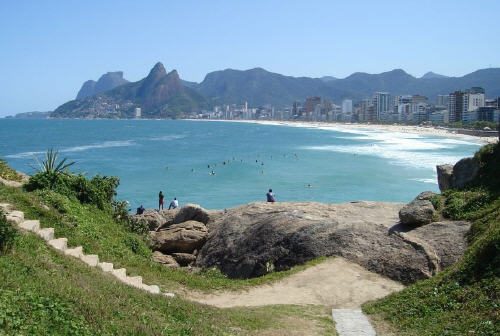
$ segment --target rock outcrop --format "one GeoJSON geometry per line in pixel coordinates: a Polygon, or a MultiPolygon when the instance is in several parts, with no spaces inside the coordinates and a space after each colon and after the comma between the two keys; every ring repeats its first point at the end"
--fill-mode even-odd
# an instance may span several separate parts
{"type": "Polygon", "coordinates": [[[162,228],[168,227],[169,225],[173,224],[173,219],[177,213],[177,209],[171,210],[160,210],[160,211],[153,209],[149,209],[144,211],[144,213],[140,215],[134,214],[136,215],[130,215],[130,220],[136,222],[142,222],[146,223],[150,231],[156,231],[162,228]]]}
{"type": "Polygon", "coordinates": [[[150,234],[153,244],[154,249],[166,253],[179,252],[190,253],[202,246],[205,241],[208,234],[208,229],[203,223],[191,220],[177,224],[173,224],[166,228],[155,232],[155,231],[150,232],[150,234]]]}
{"type": "Polygon", "coordinates": [[[158,251],[154,251],[151,258],[154,262],[156,262],[172,268],[176,268],[180,267],[179,263],[171,256],[170,255],[166,255],[158,251]]]}
{"type": "Polygon", "coordinates": [[[433,195],[436,195],[432,192],[428,191],[420,194],[411,202],[405,205],[399,212],[399,217],[402,225],[410,227],[419,226],[431,223],[433,220],[436,213],[435,209],[433,205],[430,200],[433,195]]]}
{"type": "Polygon", "coordinates": [[[472,182],[477,177],[479,170],[479,163],[475,158],[471,157],[469,158],[465,158],[459,161],[453,166],[448,164],[444,165],[440,165],[436,166],[437,172],[438,182],[440,190],[443,191],[450,189],[454,189],[461,188],[472,182]]]}
{"type": "Polygon", "coordinates": [[[206,241],[199,253],[195,266],[204,267],[217,267],[225,274],[233,278],[244,278],[260,276],[273,270],[280,271],[320,256],[341,256],[375,272],[404,283],[411,283],[417,280],[427,278],[456,261],[461,256],[466,245],[465,235],[470,225],[465,222],[445,222],[431,223],[410,231],[399,223],[398,213],[405,204],[377,202],[356,202],[340,204],[302,203],[291,203],[253,203],[229,209],[212,220],[206,225],[211,229],[206,241]]]}

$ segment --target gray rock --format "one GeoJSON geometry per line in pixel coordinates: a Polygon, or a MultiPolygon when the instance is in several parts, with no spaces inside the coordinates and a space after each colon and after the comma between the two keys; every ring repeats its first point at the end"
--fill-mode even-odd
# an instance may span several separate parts
{"type": "Polygon", "coordinates": [[[143,214],[139,215],[133,214],[135,215],[130,215],[130,220],[137,222],[141,221],[146,223],[150,231],[156,231],[160,229],[168,226],[172,224],[174,216],[178,212],[175,210],[163,210],[159,211],[155,209],[146,209],[143,214]]]}
{"type": "Polygon", "coordinates": [[[438,165],[436,166],[437,172],[437,176],[439,188],[442,192],[443,191],[450,189],[452,185],[452,183],[453,165],[446,164],[444,165],[438,165]]]}
{"type": "Polygon", "coordinates": [[[172,256],[168,255],[166,255],[158,251],[154,251],[152,255],[152,259],[153,261],[164,265],[173,268],[177,268],[181,266],[177,263],[177,262],[172,256]]]}
{"type": "Polygon", "coordinates": [[[209,222],[210,218],[208,211],[202,208],[196,204],[186,204],[180,208],[176,214],[173,219],[173,223],[176,224],[188,221],[195,221],[200,222],[206,224],[209,222]]]}
{"type": "Polygon", "coordinates": [[[431,223],[433,220],[435,214],[435,210],[433,204],[429,200],[423,199],[422,200],[417,198],[403,207],[399,212],[399,217],[402,225],[409,226],[419,226],[431,223]]]}
{"type": "Polygon", "coordinates": [[[181,252],[190,253],[202,246],[205,241],[208,234],[208,229],[203,223],[195,221],[188,221],[181,223],[172,225],[165,229],[156,232],[154,231],[150,232],[153,244],[153,249],[166,253],[177,252],[181,252]]]}
{"type": "Polygon", "coordinates": [[[479,163],[474,157],[470,157],[459,160],[454,166],[450,165],[439,165],[436,167],[437,171],[439,188],[443,191],[450,189],[457,189],[461,188],[474,181],[478,174],[479,170],[479,163]]]}
{"type": "Polygon", "coordinates": [[[182,266],[187,266],[193,264],[196,260],[196,256],[192,254],[186,253],[172,253],[172,257],[182,266]]]}
{"type": "Polygon", "coordinates": [[[452,181],[452,188],[461,188],[465,186],[476,178],[479,170],[479,163],[475,158],[471,157],[462,159],[455,164],[453,168],[452,181]]]}
{"type": "Polygon", "coordinates": [[[363,202],[335,204],[281,202],[272,204],[259,202],[228,209],[210,224],[210,232],[206,242],[200,250],[195,265],[202,268],[217,267],[226,275],[233,278],[244,278],[260,276],[273,270],[281,271],[321,256],[341,256],[364,267],[369,270],[407,284],[420,279],[428,278],[444,267],[456,261],[460,256],[466,243],[464,235],[468,228],[467,224],[450,222],[440,226],[440,235],[434,236],[432,228],[438,224],[432,223],[407,232],[398,232],[406,229],[399,224],[398,211],[405,205],[398,203],[372,202],[363,202]],[[447,247],[440,250],[439,245],[442,240],[455,243],[443,245],[447,247]]]}
{"type": "Polygon", "coordinates": [[[428,200],[430,201],[432,197],[437,195],[437,194],[431,191],[426,191],[421,193],[414,199],[417,200],[428,200]]]}

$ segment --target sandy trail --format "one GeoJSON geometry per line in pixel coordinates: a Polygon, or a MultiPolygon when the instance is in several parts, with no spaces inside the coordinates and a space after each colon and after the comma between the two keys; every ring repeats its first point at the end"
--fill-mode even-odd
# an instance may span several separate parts
{"type": "Polygon", "coordinates": [[[190,300],[223,308],[243,306],[258,306],[282,304],[297,304],[301,305],[310,304],[323,305],[333,308],[353,308],[358,307],[364,302],[382,297],[405,288],[402,284],[383,277],[377,274],[370,272],[358,265],[339,257],[336,257],[297,273],[277,282],[248,289],[244,291],[236,292],[226,291],[210,294],[187,292],[185,297],[190,300]]]}

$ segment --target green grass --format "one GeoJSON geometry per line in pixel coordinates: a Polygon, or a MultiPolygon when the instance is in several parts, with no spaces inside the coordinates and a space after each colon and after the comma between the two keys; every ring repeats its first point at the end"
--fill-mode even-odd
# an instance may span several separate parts
{"type": "Polygon", "coordinates": [[[16,236],[12,251],[0,258],[0,330],[0,334],[16,335],[200,335],[259,334],[259,331],[278,327],[286,329],[282,321],[289,318],[307,321],[314,320],[326,333],[331,330],[331,322],[327,320],[321,308],[311,307],[275,306],[251,309],[219,309],[190,302],[180,299],[168,299],[155,295],[148,295],[143,292],[121,284],[112,276],[87,267],[79,261],[65,257],[50,249],[44,241],[32,234],[16,236]]]}
{"type": "MultiPolygon", "coordinates": [[[[10,250],[0,256],[0,335],[161,335],[273,335],[278,330],[291,333],[297,328],[310,325],[315,334],[333,335],[334,327],[327,310],[319,306],[273,306],[254,308],[242,308],[220,309],[191,302],[178,298],[168,300],[164,297],[151,295],[120,283],[112,276],[88,267],[77,260],[63,256],[48,247],[44,241],[32,234],[16,235],[12,242],[10,250]]],[[[130,276],[141,275],[146,283],[159,285],[163,291],[175,291],[182,288],[209,291],[217,289],[233,290],[275,281],[307,267],[301,266],[288,271],[269,274],[265,277],[246,280],[231,280],[215,270],[208,270],[195,274],[179,269],[171,269],[150,261],[151,252],[144,237],[130,232],[115,222],[109,213],[49,191],[27,192],[20,188],[11,188],[0,185],[0,202],[13,203],[15,209],[24,211],[26,219],[40,219],[42,227],[54,227],[56,237],[67,237],[69,246],[83,245],[85,253],[98,253],[102,261],[114,262],[115,267],[126,267],[130,276]],[[44,209],[43,204],[50,205],[49,210],[44,209]]],[[[323,261],[319,259],[308,263],[312,265],[323,261]]]]}
{"type": "Polygon", "coordinates": [[[22,178],[16,173],[16,171],[9,167],[6,162],[1,159],[0,160],[0,177],[4,179],[14,181],[21,182],[22,178]]]}
{"type": "Polygon", "coordinates": [[[483,147],[476,156],[481,160],[480,179],[464,190],[452,190],[444,193],[446,200],[444,205],[443,214],[452,219],[465,219],[473,222],[467,237],[469,245],[461,260],[433,278],[413,284],[402,291],[363,305],[363,310],[369,314],[375,314],[388,321],[404,335],[500,335],[500,201],[498,183],[499,161],[499,145],[483,147]]]}

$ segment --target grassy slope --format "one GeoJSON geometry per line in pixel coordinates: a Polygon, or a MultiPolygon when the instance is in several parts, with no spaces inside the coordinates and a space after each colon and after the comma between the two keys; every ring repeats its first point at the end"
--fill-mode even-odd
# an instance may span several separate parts
{"type": "Polygon", "coordinates": [[[5,179],[8,180],[20,182],[22,180],[20,176],[12,169],[8,166],[6,162],[0,159],[0,177],[5,179]]]}
{"type": "MultiPolygon", "coordinates": [[[[87,267],[80,262],[60,255],[52,250],[40,239],[32,235],[19,235],[14,242],[13,250],[0,258],[0,333],[15,334],[27,328],[22,334],[106,335],[196,335],[259,334],[279,329],[294,331],[294,324],[304,325],[311,324],[317,333],[333,334],[333,325],[323,307],[274,306],[259,308],[218,309],[189,302],[179,298],[170,300],[157,296],[152,296],[119,283],[112,277],[87,267]]],[[[96,253],[105,261],[112,262],[119,267],[126,267],[130,275],[142,275],[145,283],[158,284],[164,290],[176,290],[182,286],[202,290],[212,290],[217,288],[234,289],[271,281],[299,270],[300,268],[254,280],[231,280],[214,271],[193,274],[180,270],[173,270],[149,261],[150,252],[141,237],[127,231],[112,220],[111,216],[88,205],[83,205],[54,193],[28,193],[18,189],[0,186],[0,201],[12,203],[30,219],[41,219],[41,227],[54,227],[57,237],[68,237],[69,246],[83,245],[85,253],[96,253]],[[55,206],[60,210],[45,210],[40,202],[55,206]]]]}
{"type": "Polygon", "coordinates": [[[365,312],[378,315],[390,322],[404,335],[500,335],[500,329],[500,176],[500,145],[486,147],[475,156],[482,161],[481,176],[475,185],[460,191],[451,191],[444,194],[448,198],[443,212],[455,219],[470,219],[473,223],[468,239],[470,244],[463,258],[456,264],[431,279],[419,282],[402,291],[363,306],[365,312]]]}

